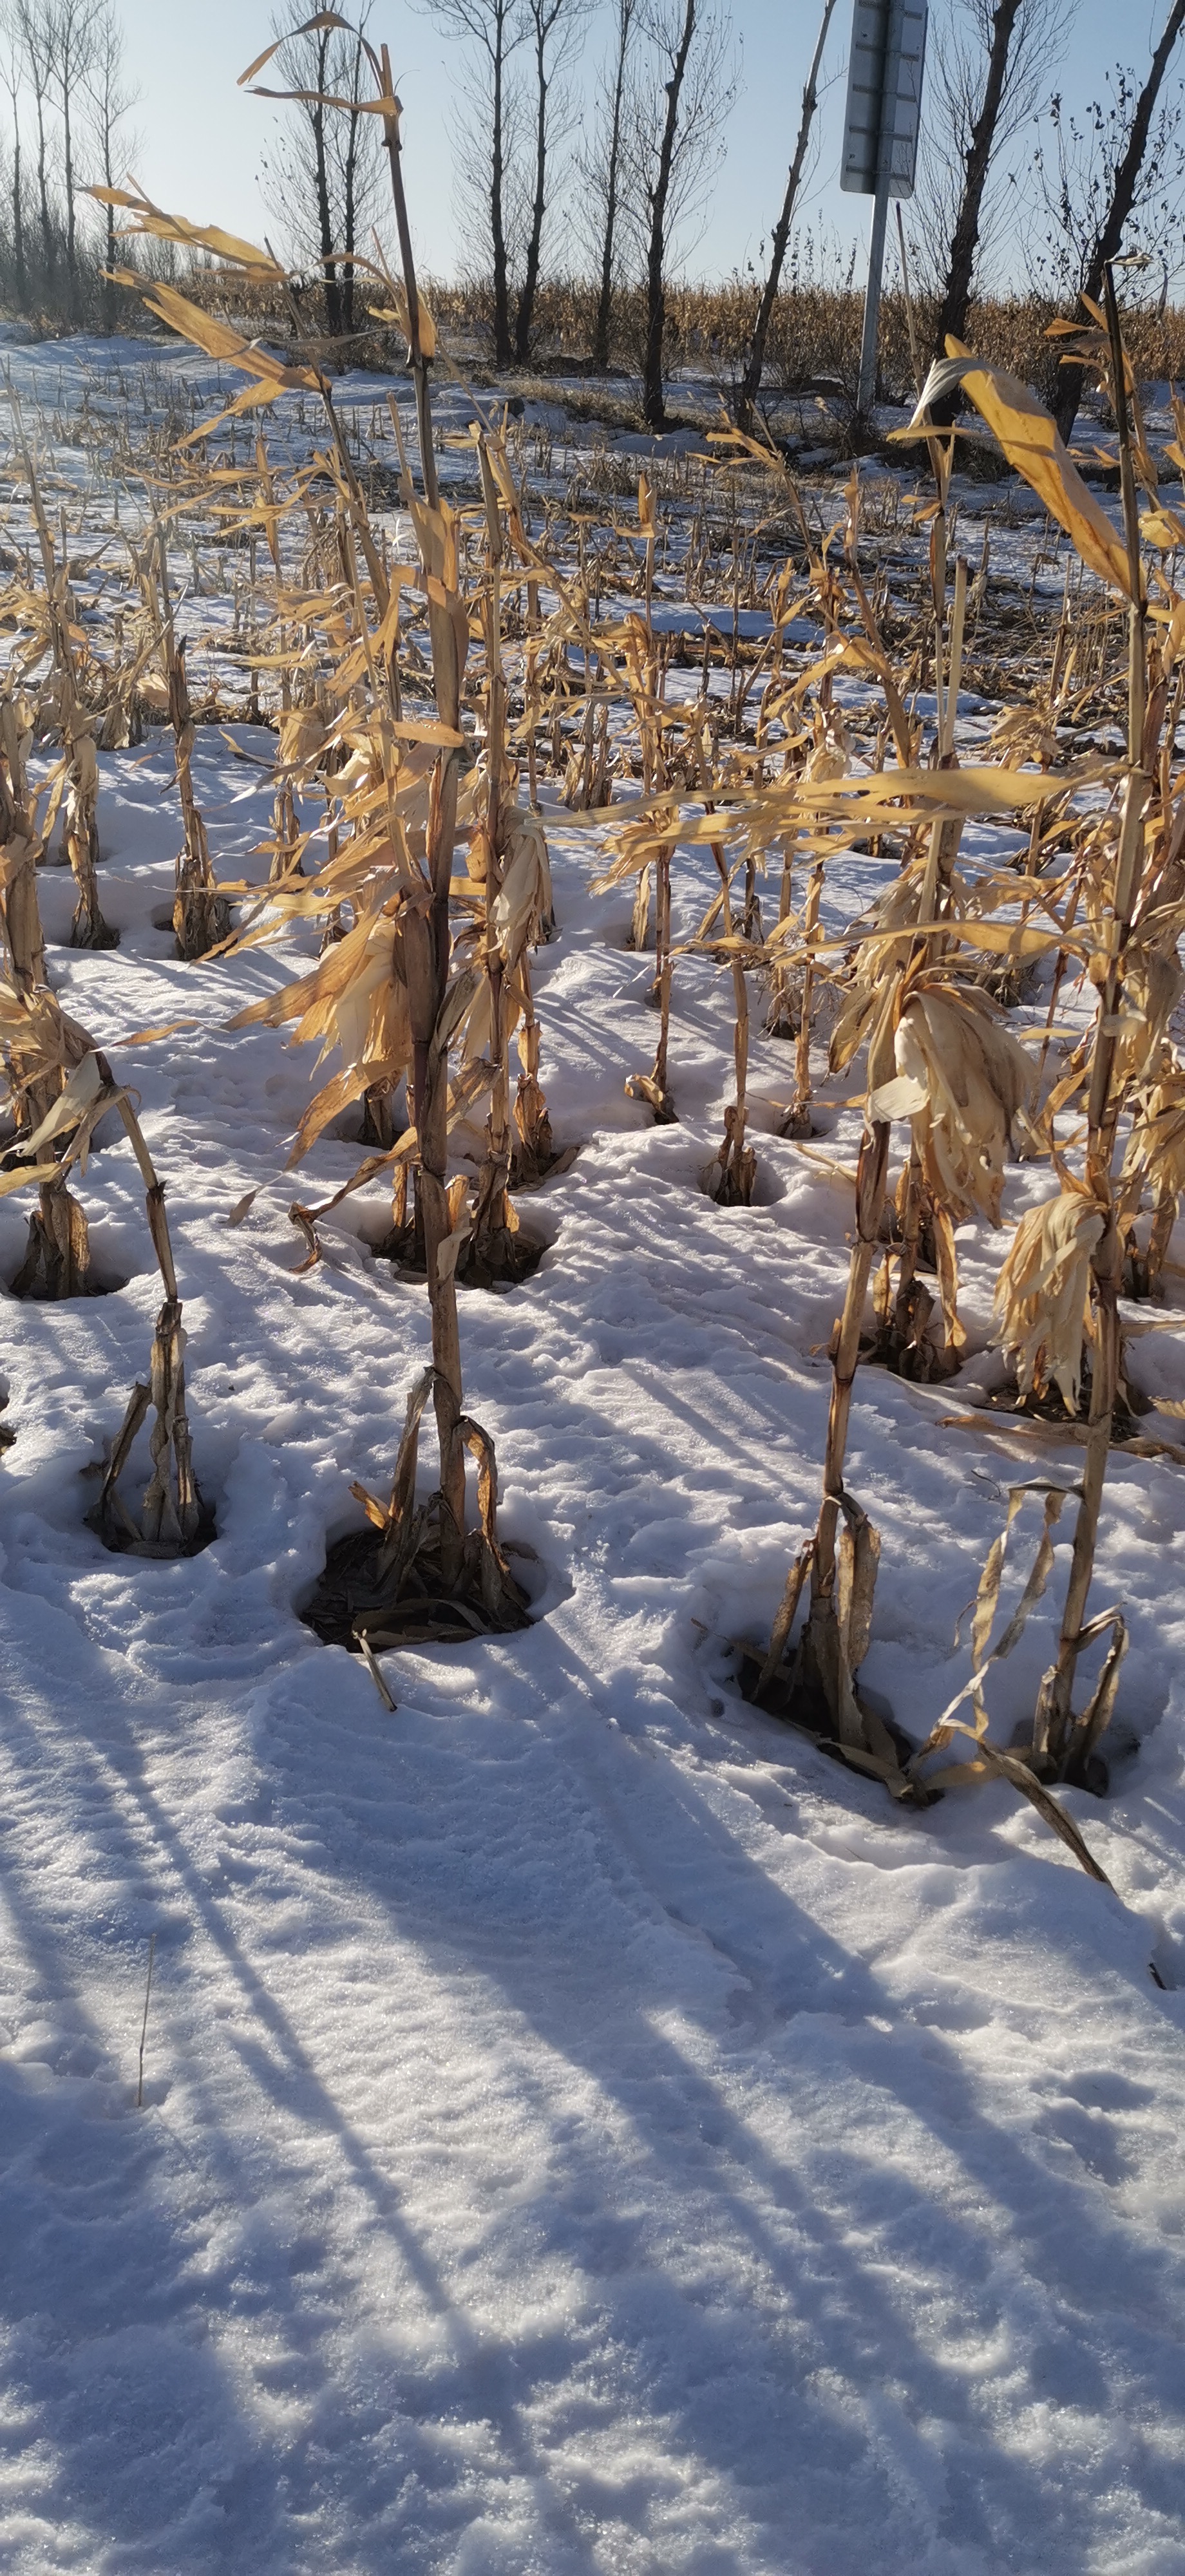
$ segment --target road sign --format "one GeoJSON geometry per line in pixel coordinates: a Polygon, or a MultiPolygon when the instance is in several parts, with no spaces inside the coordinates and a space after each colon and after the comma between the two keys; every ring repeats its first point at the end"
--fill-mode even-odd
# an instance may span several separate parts
{"type": "Polygon", "coordinates": [[[889,198],[909,198],[914,190],[927,24],[927,0],[855,0],[840,185],[846,191],[874,195],[874,205],[857,396],[858,413],[865,417],[874,402],[879,311],[889,198]]]}
{"type": "Polygon", "coordinates": [[[848,192],[875,194],[883,179],[890,197],[909,198],[914,189],[927,23],[926,0],[855,0],[840,184],[848,192]]]}

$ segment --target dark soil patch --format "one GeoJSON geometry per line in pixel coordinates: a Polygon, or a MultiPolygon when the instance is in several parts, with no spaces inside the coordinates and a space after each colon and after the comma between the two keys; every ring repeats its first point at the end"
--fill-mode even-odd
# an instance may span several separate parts
{"type": "Polygon", "coordinates": [[[325,1643],[341,1645],[360,1654],[363,1634],[372,1652],[432,1642],[464,1643],[484,1634],[507,1633],[531,1624],[527,1595],[512,1577],[502,1577],[496,1601],[482,1597],[480,1569],[466,1563],[458,1587],[446,1589],[435,1552],[423,1547],[401,1575],[396,1599],[379,1565],[384,1543],[382,1534],[371,1528],[349,1533],[327,1549],[325,1568],[299,1618],[325,1643]]]}
{"type": "MultiPolygon", "coordinates": [[[[548,1245],[521,1228],[515,1234],[505,1236],[496,1266],[485,1258],[471,1237],[458,1256],[455,1273],[458,1286],[501,1294],[522,1284],[537,1270],[548,1245]]],[[[412,1222],[381,1239],[373,1248],[375,1259],[389,1261],[400,1275],[427,1286],[427,1271],[423,1239],[412,1222]]]]}

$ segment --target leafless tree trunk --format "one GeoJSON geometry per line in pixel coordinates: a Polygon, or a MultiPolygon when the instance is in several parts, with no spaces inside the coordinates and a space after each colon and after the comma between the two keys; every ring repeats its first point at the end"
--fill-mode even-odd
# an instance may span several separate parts
{"type": "MultiPolygon", "coordinates": [[[[1110,199],[1082,284],[1081,295],[1098,302],[1108,261],[1118,256],[1125,228],[1131,215],[1149,142],[1153,115],[1170,61],[1185,23],[1185,0],[1173,0],[1142,90],[1138,95],[1125,148],[1115,168],[1110,199]]],[[[1083,387],[1084,371],[1080,364],[1071,363],[1061,367],[1055,418],[1061,436],[1067,441],[1072,434],[1083,387]]]]}
{"type": "Polygon", "coordinates": [[[593,364],[604,369],[609,363],[613,288],[618,241],[622,169],[623,125],[628,57],[639,0],[618,0],[616,53],[609,100],[609,110],[604,178],[604,221],[602,237],[598,301],[592,352],[593,364]]]}
{"type": "Polygon", "coordinates": [[[972,125],[965,158],[963,186],[951,244],[935,333],[935,353],[944,356],[947,335],[964,336],[979,241],[983,201],[1003,102],[1011,51],[1023,0],[997,0],[990,19],[990,37],[981,102],[972,125]]]}
{"type": "Polygon", "coordinates": [[[0,26],[6,47],[3,85],[10,102],[13,137],[13,158],[11,191],[13,267],[17,304],[24,310],[28,300],[28,273],[24,226],[24,189],[21,127],[18,104],[22,87],[22,53],[19,11],[11,1],[0,16],[0,26]]]}
{"type": "MultiPolygon", "coordinates": [[[[104,11],[97,28],[93,65],[88,86],[93,134],[105,185],[109,190],[122,182],[134,148],[130,139],[117,147],[117,130],[135,102],[138,93],[126,86],[123,74],[123,32],[110,7],[104,11]]],[[[108,275],[102,287],[103,328],[110,335],[115,329],[118,292],[108,275]]],[[[109,272],[117,265],[116,212],[110,204],[106,208],[106,241],[105,268],[109,272]]]]}
{"type": "Polygon", "coordinates": [[[512,58],[527,32],[521,0],[424,0],[448,36],[485,56],[476,103],[481,148],[488,156],[485,193],[493,278],[495,364],[513,364],[515,353],[510,304],[510,260],[507,217],[508,135],[511,108],[510,69],[512,58]]]}
{"type": "MultiPolygon", "coordinates": [[[[355,329],[355,277],[353,255],[357,248],[357,228],[359,177],[359,155],[364,117],[360,106],[348,115],[342,161],[343,229],[342,248],[344,254],[341,291],[343,332],[348,337],[355,329]]],[[[362,87],[362,50],[360,36],[353,48],[351,86],[348,94],[352,100],[360,98],[362,87]]]]}
{"type": "Polygon", "coordinates": [[[290,101],[291,114],[264,163],[268,192],[296,254],[314,261],[323,285],[326,331],[333,339],[353,331],[357,306],[352,258],[367,233],[378,183],[380,141],[374,117],[363,111],[363,37],[368,11],[363,9],[358,27],[318,24],[303,0],[286,0],[282,12],[273,19],[273,33],[284,38],[278,61],[290,91],[304,94],[290,101]],[[348,102],[343,109],[325,103],[331,98],[348,102]]]}
{"type": "Polygon", "coordinates": [[[667,245],[667,211],[679,121],[680,101],[696,26],[697,0],[683,0],[683,17],[671,57],[671,76],[664,85],[667,103],[657,166],[649,191],[650,225],[647,252],[647,324],[643,379],[643,414],[649,427],[661,431],[666,425],[663,342],[666,322],[665,271],[667,245]]]}
{"type": "Polygon", "coordinates": [[[676,227],[703,202],[723,144],[723,127],[735,91],[727,20],[711,13],[704,0],[644,0],[643,24],[656,54],[657,80],[652,90],[634,95],[631,178],[635,217],[646,246],[646,329],[643,368],[643,409],[648,427],[665,428],[664,359],[667,267],[676,227]]]}
{"type": "Polygon", "coordinates": [[[36,174],[42,265],[47,286],[52,290],[57,270],[57,237],[49,195],[46,111],[53,71],[52,38],[47,0],[20,0],[20,25],[25,61],[33,94],[37,132],[36,174]]]}
{"type": "Polygon", "coordinates": [[[566,17],[570,20],[571,0],[528,0],[530,33],[535,65],[535,149],[534,184],[524,272],[517,305],[515,328],[515,358],[522,365],[529,355],[541,259],[543,230],[548,201],[548,182],[553,120],[552,96],[554,75],[549,56],[549,43],[566,17]]]}
{"type": "Polygon", "coordinates": [[[751,433],[755,407],[761,385],[769,328],[780,283],[792,220],[799,193],[817,104],[817,81],[836,0],[824,0],[821,22],[804,91],[799,131],[780,216],[772,237],[770,258],[737,405],[738,424],[745,433],[751,433]]]}
{"type": "Polygon", "coordinates": [[[52,68],[51,77],[56,88],[63,138],[65,241],[68,303],[71,321],[81,319],[81,282],[78,256],[75,196],[74,131],[75,110],[90,73],[94,57],[100,12],[99,0],[50,0],[48,23],[52,68]]]}
{"type": "Polygon", "coordinates": [[[335,249],[330,201],[324,106],[321,101],[326,90],[331,30],[323,28],[316,30],[317,54],[316,76],[311,85],[320,95],[309,106],[309,117],[313,149],[313,169],[317,229],[319,237],[327,330],[331,336],[339,336],[342,328],[340,289],[336,265],[332,255],[335,249]]]}

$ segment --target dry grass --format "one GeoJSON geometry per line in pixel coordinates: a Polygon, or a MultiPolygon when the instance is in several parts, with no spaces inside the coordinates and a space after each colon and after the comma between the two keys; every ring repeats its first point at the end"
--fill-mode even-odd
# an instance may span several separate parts
{"type": "MultiPolygon", "coordinates": [[[[777,406],[822,387],[854,394],[863,310],[862,292],[844,287],[801,282],[777,297],[770,331],[764,398],[777,406]]],[[[714,286],[674,283],[668,291],[668,367],[715,383],[726,396],[743,372],[758,297],[752,286],[735,280],[714,286]]],[[[986,360],[1014,372],[1050,400],[1057,382],[1057,351],[1045,335],[1064,310],[1050,300],[1030,295],[979,298],[972,303],[967,340],[986,360]]],[[[540,285],[532,370],[544,386],[555,376],[589,372],[597,292],[591,282],[551,279],[540,285]]],[[[565,395],[573,416],[636,428],[641,419],[628,382],[638,375],[645,330],[644,290],[624,287],[617,296],[610,368],[626,380],[618,395],[565,395]]],[[[229,310],[287,343],[294,332],[288,297],[263,283],[206,269],[188,277],[185,290],[207,311],[229,310]]],[[[492,344],[492,290],[433,279],[425,285],[426,298],[451,347],[481,375],[492,344]]],[[[1162,314],[1133,314],[1125,325],[1126,346],[1137,375],[1144,381],[1185,380],[1185,309],[1169,308],[1162,314]]],[[[346,347],[325,337],[322,292],[314,285],[303,289],[299,307],[309,349],[324,359],[368,367],[401,366],[405,347],[396,334],[371,327],[346,347]]],[[[887,394],[912,403],[915,393],[905,296],[890,287],[881,304],[881,372],[887,394]]],[[[921,349],[930,349],[938,304],[922,297],[915,300],[915,318],[921,349]]],[[[672,386],[672,408],[679,413],[678,382],[672,386]]]]}

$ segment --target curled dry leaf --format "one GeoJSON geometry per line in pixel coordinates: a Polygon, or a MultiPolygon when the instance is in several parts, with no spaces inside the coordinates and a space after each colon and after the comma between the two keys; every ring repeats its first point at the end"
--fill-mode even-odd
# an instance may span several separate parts
{"type": "Polygon", "coordinates": [[[1022,1217],[1000,1272],[994,1304],[995,1341],[1015,1363],[1019,1395],[1040,1395],[1051,1382],[1058,1388],[1071,1415],[1077,1411],[1092,1254],[1102,1235],[1105,1219],[1089,1191],[1072,1184],[1022,1217]]]}
{"type": "Polygon", "coordinates": [[[1130,586],[1126,546],[1074,465],[1050,417],[1025,385],[1006,370],[980,361],[959,341],[947,336],[948,358],[934,362],[908,430],[891,435],[908,440],[924,434],[931,407],[961,386],[995,434],[1010,464],[1029,482],[1056,521],[1070,537],[1083,561],[1106,583],[1127,595],[1130,586]]]}
{"type": "Polygon", "coordinates": [[[331,1119],[378,1082],[398,1082],[410,1065],[412,1046],[407,990],[402,971],[401,942],[398,922],[386,913],[362,919],[345,937],[328,948],[313,971],[234,1017],[231,1028],[254,1024],[276,1027],[295,1021],[293,1045],[322,1040],[318,1064],[337,1049],[343,1058],[342,1070],[313,1098],[301,1121],[291,1162],[299,1161],[331,1119]]]}
{"type": "Polygon", "coordinates": [[[925,1095],[924,1105],[912,1114],[913,1131],[928,1188],[958,1222],[978,1210],[998,1225],[1006,1154],[1014,1118],[1033,1098],[1037,1078],[1030,1058],[1002,1024],[993,1002],[978,989],[928,985],[913,994],[902,1009],[895,1037],[897,1074],[911,1080],[925,1095]]]}
{"type": "Polygon", "coordinates": [[[492,910],[504,966],[515,966],[527,947],[546,934],[554,911],[548,850],[541,818],[525,809],[515,808],[507,819],[503,840],[503,877],[492,910]]]}

